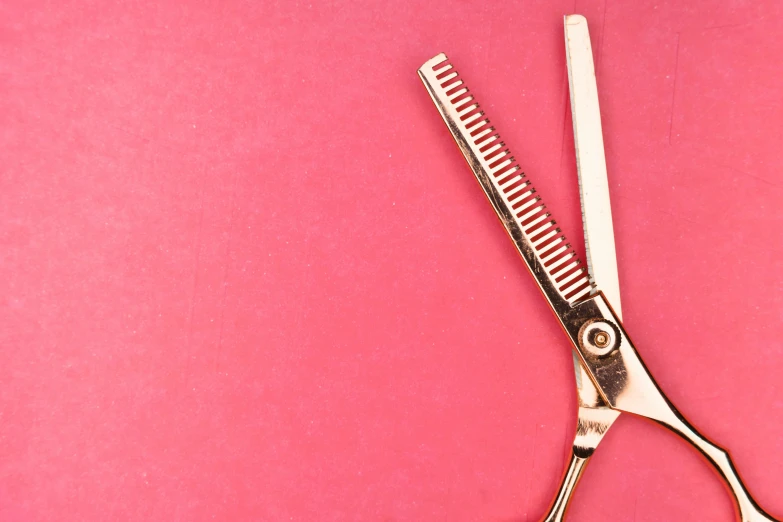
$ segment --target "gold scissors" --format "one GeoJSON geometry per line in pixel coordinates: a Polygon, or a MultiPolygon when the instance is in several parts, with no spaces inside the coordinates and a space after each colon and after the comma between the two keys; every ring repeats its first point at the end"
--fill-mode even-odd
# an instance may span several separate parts
{"type": "Polygon", "coordinates": [[[775,521],[753,498],[743,483],[728,453],[700,434],[680,413],[662,391],[643,362],[622,323],[622,313],[608,184],[594,67],[587,22],[582,15],[568,15],[564,20],[569,83],[586,248],[587,266],[583,266],[531,184],[445,54],[438,54],[417,71],[463,155],[572,344],[578,393],[578,422],[570,460],[556,496],[544,522],[562,521],[573,492],[589,460],[607,431],[622,412],[632,413],[660,423],[688,441],[708,459],[728,486],[736,503],[739,517],[743,522],[775,521]]]}

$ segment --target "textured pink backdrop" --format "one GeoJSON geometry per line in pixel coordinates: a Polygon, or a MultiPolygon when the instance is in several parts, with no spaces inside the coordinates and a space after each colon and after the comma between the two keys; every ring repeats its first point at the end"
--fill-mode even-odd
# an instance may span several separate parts
{"type": "MultiPolygon", "coordinates": [[[[783,196],[781,182],[783,139],[783,3],[767,1],[306,2],[6,1],[0,7],[0,521],[7,521],[536,521],[556,490],[575,423],[575,395],[569,346],[498,223],[415,73],[420,64],[442,50],[451,56],[572,241],[580,244],[581,228],[562,33],[562,15],[578,11],[588,17],[595,49],[627,327],[665,391],[694,423],[731,451],[750,488],[768,510],[783,515],[783,321],[783,196]]],[[[574,499],[571,521],[732,521],[732,504],[716,476],[689,446],[649,422],[622,417],[600,448],[574,499]]]]}

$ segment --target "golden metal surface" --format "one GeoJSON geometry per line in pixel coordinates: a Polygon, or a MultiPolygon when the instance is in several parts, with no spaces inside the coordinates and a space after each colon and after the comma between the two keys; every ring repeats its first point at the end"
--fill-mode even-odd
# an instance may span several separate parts
{"type": "MultiPolygon", "coordinates": [[[[588,271],[591,281],[602,290],[612,304],[618,316],[622,317],[620,288],[615,248],[608,179],[604,151],[596,77],[587,22],[581,15],[569,15],[564,18],[565,46],[577,168],[588,271]]],[[[578,461],[583,468],[619,414],[616,410],[609,409],[602,400],[595,400],[598,394],[574,352],[579,407],[576,434],[568,467],[546,519],[560,522],[581,476],[573,469],[578,461]],[[578,456],[584,456],[585,462],[574,460],[578,456]]],[[[609,340],[597,335],[595,344],[600,350],[608,346],[609,340]]]]}
{"type": "Polygon", "coordinates": [[[577,168],[580,191],[580,202],[582,210],[587,263],[589,275],[617,310],[621,307],[620,287],[617,266],[612,214],[595,70],[587,21],[583,16],[572,14],[564,17],[565,46],[577,168]]]}
{"type": "Polygon", "coordinates": [[[445,55],[440,54],[424,64],[419,70],[420,76],[464,156],[501,221],[504,225],[540,289],[556,314],[565,313],[571,309],[571,304],[590,295],[592,288],[581,262],[551,217],[536,190],[520,169],[517,163],[445,55]]]}
{"type": "MultiPolygon", "coordinates": [[[[551,221],[550,229],[555,228],[556,234],[546,233],[552,244],[542,245],[539,229],[535,228],[542,214],[548,215],[539,195],[522,173],[500,137],[478,106],[475,99],[444,54],[439,54],[425,63],[418,71],[420,77],[468,163],[539,287],[555,313],[565,312],[576,299],[588,296],[592,290],[584,270],[570,245],[551,221]],[[560,285],[568,284],[575,276],[579,277],[579,289],[572,295],[564,294],[560,285]],[[504,163],[497,163],[497,157],[508,158],[504,163]]],[[[608,408],[589,375],[579,362],[578,356],[574,354],[579,407],[577,429],[572,449],[571,463],[577,462],[574,458],[589,458],[620,412],[608,408]]],[[[565,475],[579,477],[575,469],[569,469],[565,475]]],[[[571,496],[570,489],[564,499],[563,510],[571,496]]]]}
{"type": "Polygon", "coordinates": [[[542,293],[568,336],[579,359],[580,374],[588,377],[580,383],[583,390],[595,389],[595,397],[580,392],[579,423],[571,460],[561,489],[546,520],[562,520],[572,491],[585,467],[587,459],[619,412],[628,412],[655,420],[681,436],[697,448],[714,466],[731,490],[743,522],[774,521],[754,501],[741,481],[727,453],[699,434],[682,416],[665,396],[648,371],[623,327],[618,313],[614,311],[600,292],[595,292],[578,260],[533,188],[446,56],[441,54],[423,64],[418,73],[456,142],[542,293]],[[597,346],[594,338],[600,331],[608,335],[608,347],[597,346]],[[577,442],[585,444],[582,456],[577,442]],[[590,330],[591,325],[597,325],[597,331],[590,330]]]}
{"type": "Polygon", "coordinates": [[[567,508],[571,498],[571,494],[583,472],[588,461],[587,458],[580,457],[574,454],[571,458],[562,481],[566,486],[560,488],[551,508],[549,512],[541,522],[557,522],[564,519],[567,508]]]}
{"type": "Polygon", "coordinates": [[[741,521],[747,522],[776,521],[756,503],[743,483],[727,451],[714,444],[696,430],[682,415],[665,395],[644,364],[618,318],[601,293],[585,301],[575,304],[571,311],[561,318],[561,322],[572,341],[597,388],[608,405],[619,411],[636,414],[658,422],[686,440],[702,453],[713,466],[727,485],[736,503],[741,521]],[[579,336],[583,326],[597,319],[615,327],[619,337],[614,350],[607,354],[597,355],[579,336]]]}

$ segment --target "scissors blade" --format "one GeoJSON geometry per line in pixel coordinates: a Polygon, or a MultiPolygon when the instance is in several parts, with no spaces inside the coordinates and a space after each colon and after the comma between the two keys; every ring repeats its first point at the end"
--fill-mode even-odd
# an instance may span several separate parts
{"type": "Polygon", "coordinates": [[[591,287],[586,270],[581,265],[581,261],[562,233],[531,181],[521,170],[520,166],[466,85],[462,77],[445,54],[439,54],[422,65],[418,72],[423,83],[456,143],[544,296],[561,322],[571,313],[574,305],[590,296],[591,287]]]}
{"type": "Polygon", "coordinates": [[[620,318],[622,318],[620,292],[609,190],[594,64],[587,22],[582,15],[569,15],[564,18],[568,76],[579,182],[586,251],[588,274],[596,290],[601,290],[620,318]]]}

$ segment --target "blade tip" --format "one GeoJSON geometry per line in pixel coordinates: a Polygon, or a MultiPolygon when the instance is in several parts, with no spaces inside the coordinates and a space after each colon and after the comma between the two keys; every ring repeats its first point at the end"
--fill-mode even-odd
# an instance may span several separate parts
{"type": "Polygon", "coordinates": [[[436,65],[448,59],[447,55],[443,51],[425,62],[417,71],[421,74],[425,68],[430,67],[430,69],[436,65]]]}
{"type": "Polygon", "coordinates": [[[583,15],[577,14],[564,15],[564,25],[569,26],[587,24],[587,20],[583,15]]]}

